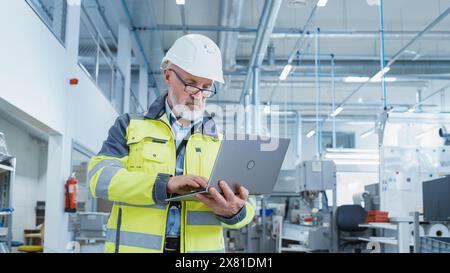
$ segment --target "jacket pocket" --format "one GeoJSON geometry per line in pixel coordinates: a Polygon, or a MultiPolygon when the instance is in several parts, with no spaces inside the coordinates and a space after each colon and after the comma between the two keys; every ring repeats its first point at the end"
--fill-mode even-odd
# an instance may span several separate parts
{"type": "Polygon", "coordinates": [[[149,164],[159,164],[163,163],[167,160],[168,152],[168,148],[169,139],[158,136],[156,137],[149,135],[130,134],[128,138],[127,144],[129,148],[128,168],[132,171],[142,171],[146,172],[155,170],[159,168],[148,167],[149,164]]]}

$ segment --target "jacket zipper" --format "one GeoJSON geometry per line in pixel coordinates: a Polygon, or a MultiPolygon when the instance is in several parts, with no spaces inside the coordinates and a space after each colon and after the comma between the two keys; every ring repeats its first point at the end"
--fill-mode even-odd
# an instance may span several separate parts
{"type": "Polygon", "coordinates": [[[116,231],[116,236],[115,249],[115,253],[119,253],[120,240],[120,236],[122,212],[122,208],[120,207],[119,206],[118,217],[116,231]]]}
{"type": "MultiPolygon", "coordinates": [[[[164,238],[162,247],[163,253],[164,251],[166,240],[166,234],[167,224],[167,220],[169,216],[170,207],[170,203],[169,201],[169,206],[167,206],[166,210],[166,219],[164,227],[164,238]]],[[[163,126],[166,126],[172,136],[173,142],[173,147],[176,152],[176,148],[176,144],[175,139],[172,133],[172,129],[163,121],[161,120],[159,121],[165,125],[163,126]]],[[[176,153],[175,154],[175,169],[176,167],[176,162],[177,158],[176,157],[176,153]]],[[[173,194],[171,194],[170,196],[171,198],[173,194]]]]}

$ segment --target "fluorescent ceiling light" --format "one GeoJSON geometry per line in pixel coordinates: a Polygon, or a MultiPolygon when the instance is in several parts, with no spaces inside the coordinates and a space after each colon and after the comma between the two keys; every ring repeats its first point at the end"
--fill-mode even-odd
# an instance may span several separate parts
{"type": "Polygon", "coordinates": [[[310,138],[316,134],[314,133],[316,133],[314,129],[313,129],[307,133],[306,137],[309,138],[310,138]]]}
{"type": "Polygon", "coordinates": [[[293,66],[289,64],[285,66],[279,78],[279,80],[283,81],[286,80],[293,67],[293,66]]]}
{"type": "Polygon", "coordinates": [[[334,112],[329,116],[333,117],[336,117],[338,115],[344,110],[343,107],[339,107],[337,108],[336,108],[334,112]]]}
{"type": "MultiPolygon", "coordinates": [[[[375,77],[374,76],[371,80],[369,77],[347,77],[342,81],[349,83],[364,83],[370,80],[370,82],[381,82],[381,77],[377,77],[379,76],[375,77]]],[[[397,80],[397,78],[393,77],[385,77],[385,82],[396,82],[397,80]]]]}
{"type": "Polygon", "coordinates": [[[371,78],[367,77],[347,77],[342,81],[346,82],[355,83],[361,83],[366,82],[371,78]]]}
{"type": "Polygon", "coordinates": [[[176,0],[176,4],[179,5],[185,5],[185,0],[176,0]]]}
{"type": "MultiPolygon", "coordinates": [[[[385,77],[384,80],[385,78],[385,82],[396,82],[397,80],[397,78],[393,77],[385,77]]],[[[371,82],[381,82],[381,77],[380,79],[376,78],[378,79],[372,79],[371,82]]]]}
{"type": "Polygon", "coordinates": [[[371,81],[381,81],[381,79],[383,76],[384,75],[388,72],[389,72],[391,68],[389,67],[385,67],[384,69],[379,71],[376,75],[371,78],[371,81]]]}
{"type": "Polygon", "coordinates": [[[366,0],[366,1],[369,6],[374,6],[372,5],[379,6],[380,6],[380,0],[366,0]]]}
{"type": "Polygon", "coordinates": [[[412,61],[414,61],[420,58],[421,56],[418,52],[411,50],[405,50],[404,53],[414,55],[414,58],[413,56],[412,61]]]}
{"type": "Polygon", "coordinates": [[[375,133],[375,128],[374,128],[370,129],[371,130],[365,132],[360,135],[361,138],[365,138],[375,133]]]}
{"type": "Polygon", "coordinates": [[[318,7],[325,7],[328,1],[329,0],[319,0],[317,4],[318,7]]]}
{"type": "Polygon", "coordinates": [[[67,1],[68,5],[73,6],[80,6],[81,4],[81,0],[69,0],[67,1]]]}

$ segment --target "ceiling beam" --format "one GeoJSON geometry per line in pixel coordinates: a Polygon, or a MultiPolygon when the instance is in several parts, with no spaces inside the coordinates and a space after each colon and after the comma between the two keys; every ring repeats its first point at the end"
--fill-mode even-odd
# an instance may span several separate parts
{"type": "MultiPolygon", "coordinates": [[[[218,32],[219,42],[219,47],[222,51],[223,62],[225,70],[231,70],[235,68],[236,62],[236,56],[238,44],[238,33],[234,32],[218,32]]],[[[243,4],[244,0],[233,0],[229,1],[221,0],[221,16],[220,25],[224,27],[238,27],[241,23],[243,4]]]]}
{"type": "MultiPolygon", "coordinates": [[[[417,41],[425,34],[429,31],[446,17],[450,12],[450,8],[448,8],[442,13],[425,28],[420,32],[404,46],[393,56],[385,67],[391,67],[400,57],[405,51],[408,48],[417,41]]],[[[339,104],[338,108],[341,107],[347,102],[358,92],[367,85],[369,84],[369,80],[359,86],[352,92],[339,104]]],[[[374,74],[372,77],[375,76],[374,74]]]]}
{"type": "MultiPolygon", "coordinates": [[[[136,26],[133,30],[141,32],[170,31],[183,31],[185,27],[188,31],[195,32],[235,32],[239,33],[238,39],[243,41],[254,40],[258,29],[257,27],[241,27],[206,25],[185,25],[187,26],[172,24],[159,24],[155,26],[136,26]]],[[[321,38],[373,38],[379,38],[379,31],[365,30],[349,30],[341,29],[331,30],[321,30],[321,38]]],[[[274,27],[273,31],[271,35],[271,39],[297,39],[302,36],[304,31],[300,28],[280,27],[274,27]]],[[[419,30],[389,30],[385,32],[385,38],[390,39],[400,39],[411,38],[421,31],[419,30]]],[[[423,35],[423,39],[437,39],[441,40],[450,38],[450,31],[440,30],[442,31],[431,31],[423,35]]],[[[307,37],[313,38],[313,34],[306,31],[307,37]]]]}
{"type": "Polygon", "coordinates": [[[266,0],[264,6],[260,20],[258,26],[258,30],[257,34],[253,48],[252,54],[248,68],[248,72],[240,98],[240,102],[243,102],[244,98],[248,93],[249,86],[252,75],[252,72],[255,67],[259,67],[262,63],[270,40],[270,36],[273,30],[280,8],[282,1],[280,0],[266,0]]]}
{"type": "Polygon", "coordinates": [[[179,5],[180,14],[181,18],[182,26],[184,35],[188,34],[187,33],[186,19],[185,12],[185,5],[179,5]]]}
{"type": "MultiPolygon", "coordinates": [[[[155,70],[155,60],[149,59],[143,45],[141,38],[137,32],[132,32],[134,36],[144,63],[148,71],[155,70]]],[[[127,19],[129,25],[132,30],[135,26],[135,23],[131,13],[127,4],[125,0],[121,0],[120,3],[123,10],[127,19]]],[[[162,92],[163,88],[162,81],[157,79],[154,75],[150,73],[151,78],[152,78],[156,85],[156,90],[158,97],[162,92]]],[[[154,55],[161,56],[162,54],[162,49],[160,52],[161,44],[159,48],[152,47],[152,57],[157,57],[154,55]]]]}

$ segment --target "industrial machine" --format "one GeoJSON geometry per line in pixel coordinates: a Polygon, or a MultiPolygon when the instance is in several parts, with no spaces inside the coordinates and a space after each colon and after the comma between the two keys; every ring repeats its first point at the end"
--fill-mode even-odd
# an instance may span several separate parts
{"type": "Polygon", "coordinates": [[[109,213],[95,212],[77,212],[69,216],[70,222],[70,231],[72,231],[74,236],[74,241],[78,242],[80,246],[80,251],[83,253],[99,253],[103,252],[104,244],[106,237],[106,227],[109,216],[109,213]]]}
{"type": "Polygon", "coordinates": [[[274,192],[269,196],[263,196],[257,197],[257,211],[254,221],[241,231],[228,230],[226,234],[227,244],[227,251],[232,252],[329,252],[337,248],[333,216],[336,209],[336,167],[333,161],[326,160],[318,161],[305,161],[290,170],[281,170],[274,192]],[[332,205],[329,204],[329,196],[332,196],[332,205]]]}
{"type": "Polygon", "coordinates": [[[329,160],[321,160],[319,161],[305,161],[297,166],[297,179],[299,192],[297,196],[288,198],[288,211],[287,216],[283,223],[281,238],[281,252],[286,251],[332,251],[335,247],[335,225],[333,217],[336,209],[336,167],[333,161],[329,160]],[[333,197],[332,199],[333,205],[330,206],[328,199],[330,192],[333,197]]]}

